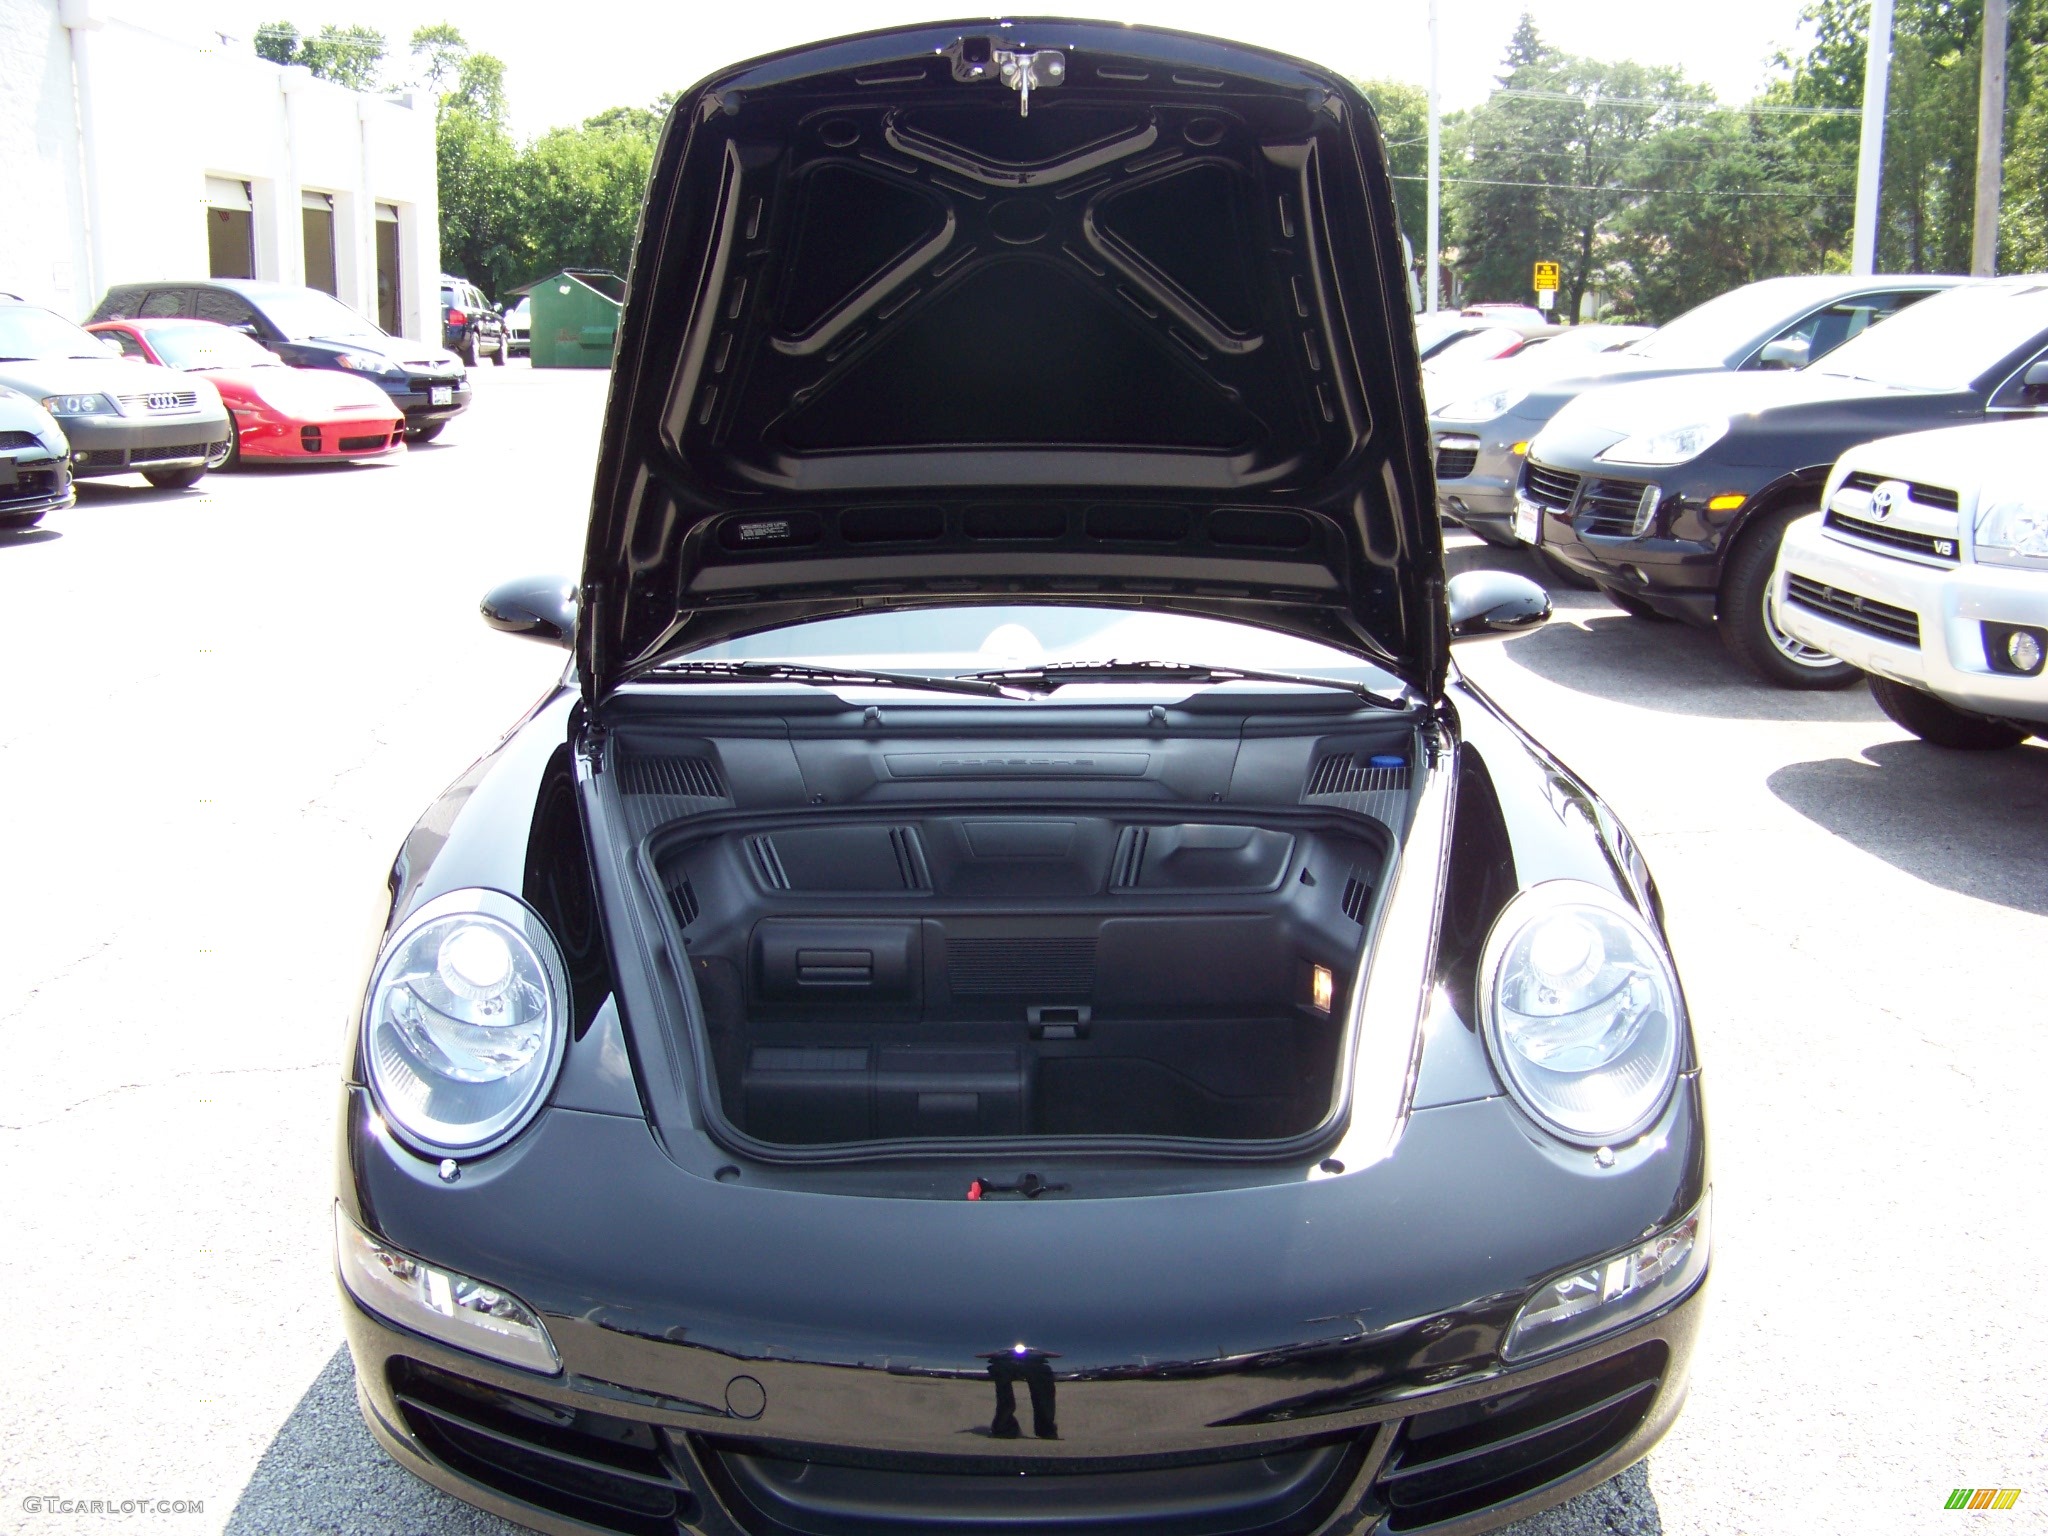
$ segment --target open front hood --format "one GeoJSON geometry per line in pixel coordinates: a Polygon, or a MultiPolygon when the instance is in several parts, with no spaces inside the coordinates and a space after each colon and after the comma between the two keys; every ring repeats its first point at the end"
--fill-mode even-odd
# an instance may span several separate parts
{"type": "Polygon", "coordinates": [[[736,66],[691,90],[672,111],[649,185],[621,330],[586,551],[577,642],[584,687],[597,699],[657,658],[738,633],[834,613],[981,599],[1135,604],[1261,622],[1373,658],[1433,698],[1445,674],[1442,556],[1401,252],[1380,136],[1367,102],[1338,76],[1284,57],[1182,34],[1071,20],[955,23],[846,38],[736,66]]]}

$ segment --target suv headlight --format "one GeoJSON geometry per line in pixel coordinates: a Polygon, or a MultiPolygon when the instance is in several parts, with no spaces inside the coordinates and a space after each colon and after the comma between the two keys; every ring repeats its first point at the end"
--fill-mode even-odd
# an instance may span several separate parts
{"type": "Polygon", "coordinates": [[[1465,399],[1443,407],[1433,413],[1435,419],[1465,422],[1485,422],[1505,414],[1519,404],[1530,392],[1526,389],[1504,388],[1482,396],[1465,399]]]}
{"type": "Polygon", "coordinates": [[[1584,882],[1560,879],[1532,887],[1511,900],[1492,926],[1479,967],[1479,1006],[1488,1048],[1514,1100],[1540,1124],[1565,1141],[1588,1146],[1619,1144],[1646,1129],[1660,1113],[1676,1076],[1682,1027],[1678,983],[1663,944],[1638,913],[1611,892],[1584,882]]]}
{"type": "Polygon", "coordinates": [[[120,414],[115,402],[106,394],[68,394],[45,397],[40,402],[43,408],[54,417],[62,418],[71,417],[111,416],[120,414]]]}
{"type": "Polygon", "coordinates": [[[406,919],[384,948],[368,991],[362,1026],[368,1083],[387,1122],[402,1139],[432,1155],[477,1155],[503,1145],[524,1128],[551,1088],[565,1049],[566,976],[554,942],[540,918],[517,899],[493,890],[455,891],[430,902],[406,919]]]}
{"type": "Polygon", "coordinates": [[[1730,430],[1730,421],[1724,417],[1628,436],[1595,456],[1601,461],[1637,465],[1674,465],[1687,462],[1703,453],[1730,430]]]}
{"type": "Polygon", "coordinates": [[[1974,551],[1977,562],[2040,569],[2048,568],[2048,502],[2028,502],[2017,489],[1998,493],[1987,493],[1980,502],[1974,526],[1974,551]]]}
{"type": "Polygon", "coordinates": [[[335,360],[341,368],[373,376],[394,377],[403,376],[405,370],[388,359],[372,354],[348,352],[337,354],[335,360]]]}

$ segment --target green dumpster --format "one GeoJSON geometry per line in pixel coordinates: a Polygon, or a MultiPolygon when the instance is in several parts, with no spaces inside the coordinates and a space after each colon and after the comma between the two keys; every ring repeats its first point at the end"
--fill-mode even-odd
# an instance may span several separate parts
{"type": "Polygon", "coordinates": [[[608,368],[611,364],[619,317],[625,295],[625,281],[609,271],[565,270],[530,284],[530,360],[534,368],[608,368]]]}

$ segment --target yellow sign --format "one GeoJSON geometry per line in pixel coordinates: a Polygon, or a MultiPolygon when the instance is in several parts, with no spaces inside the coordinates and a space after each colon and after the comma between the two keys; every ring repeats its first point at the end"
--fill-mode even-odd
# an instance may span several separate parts
{"type": "Polygon", "coordinates": [[[1560,265],[1554,261],[1539,261],[1534,264],[1534,275],[1533,286],[1536,291],[1557,291],[1560,285],[1560,265]]]}

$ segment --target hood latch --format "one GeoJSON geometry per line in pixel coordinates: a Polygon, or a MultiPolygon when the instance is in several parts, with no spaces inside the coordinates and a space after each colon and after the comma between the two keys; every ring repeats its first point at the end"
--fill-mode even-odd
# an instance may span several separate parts
{"type": "Polygon", "coordinates": [[[1001,80],[1019,94],[1020,116],[1028,117],[1031,90],[1055,87],[1063,81],[1065,73],[1064,54],[1057,50],[1015,51],[999,50],[994,51],[993,60],[1001,80]]]}

